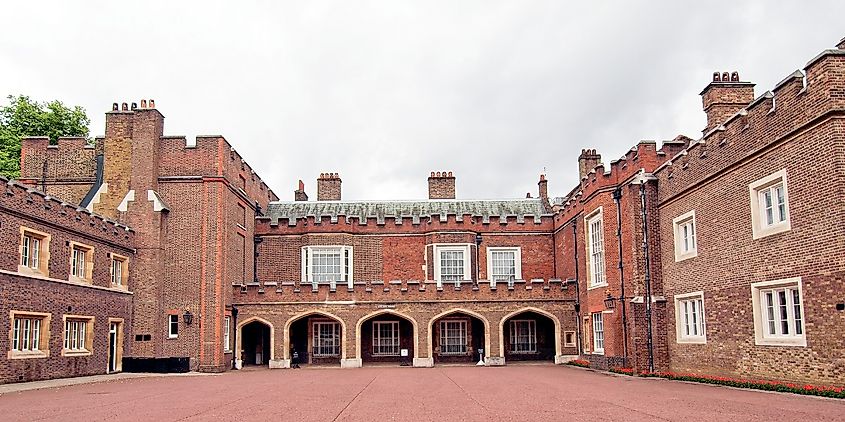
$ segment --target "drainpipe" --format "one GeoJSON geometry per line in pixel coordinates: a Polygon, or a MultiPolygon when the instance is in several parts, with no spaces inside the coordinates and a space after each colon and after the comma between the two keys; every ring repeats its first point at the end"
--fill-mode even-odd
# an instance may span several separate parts
{"type": "Polygon", "coordinates": [[[233,336],[232,353],[232,370],[236,369],[237,351],[237,336],[238,332],[237,327],[237,319],[238,311],[237,307],[233,304],[231,309],[232,321],[230,328],[233,332],[233,336]]]}
{"type": "Polygon", "coordinates": [[[645,306],[647,325],[647,343],[649,363],[649,371],[654,372],[653,330],[652,327],[652,293],[651,284],[650,261],[648,226],[648,214],[646,206],[646,200],[645,185],[648,180],[644,174],[640,174],[640,198],[643,238],[643,244],[642,246],[645,258],[645,267],[644,280],[646,289],[645,306]]]}
{"type": "Polygon", "coordinates": [[[619,259],[618,262],[618,266],[620,278],[620,296],[622,316],[623,332],[623,365],[627,365],[628,351],[627,338],[628,340],[626,301],[624,278],[623,251],[621,225],[621,205],[620,205],[622,193],[621,187],[617,187],[613,192],[613,198],[616,204],[617,228],[616,234],[617,238],[619,259]]]}
{"type": "Polygon", "coordinates": [[[578,340],[578,349],[579,359],[583,352],[583,341],[581,327],[582,322],[580,308],[580,290],[579,271],[577,231],[577,217],[571,221],[573,221],[573,237],[574,253],[575,275],[575,292],[576,296],[575,303],[575,308],[577,320],[576,323],[576,329],[578,340]]]}

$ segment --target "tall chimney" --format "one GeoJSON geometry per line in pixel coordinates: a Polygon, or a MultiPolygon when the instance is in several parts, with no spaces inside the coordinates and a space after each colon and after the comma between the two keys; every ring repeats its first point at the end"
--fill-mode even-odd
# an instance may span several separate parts
{"type": "Polygon", "coordinates": [[[578,159],[579,165],[579,182],[592,170],[601,162],[601,155],[597,153],[595,149],[583,149],[578,159]]]}
{"type": "Polygon", "coordinates": [[[294,200],[297,201],[307,201],[308,199],[308,195],[306,194],[304,184],[302,180],[298,180],[298,188],[294,193],[294,200]]]}
{"type": "Polygon", "coordinates": [[[548,199],[548,182],[546,179],[544,174],[540,174],[540,179],[538,183],[539,197],[542,199],[548,199]]]}
{"type": "Polygon", "coordinates": [[[429,189],[429,199],[455,199],[455,178],[452,172],[442,171],[444,172],[431,172],[431,173],[428,179],[429,189]]]}
{"type": "Polygon", "coordinates": [[[712,82],[699,94],[702,96],[703,108],[707,116],[707,125],[702,133],[706,133],[723,123],[730,117],[749,104],[754,98],[754,84],[740,81],[738,72],[727,73],[714,72],[712,82]]]}
{"type": "Polygon", "coordinates": [[[338,173],[321,173],[320,177],[317,180],[317,201],[337,201],[341,200],[341,180],[338,173]]]}

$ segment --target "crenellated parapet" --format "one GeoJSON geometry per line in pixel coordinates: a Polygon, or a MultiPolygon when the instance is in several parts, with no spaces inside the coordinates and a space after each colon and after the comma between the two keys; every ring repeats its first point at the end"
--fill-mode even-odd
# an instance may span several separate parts
{"type": "Polygon", "coordinates": [[[791,139],[798,133],[828,118],[845,116],[845,49],[838,48],[824,51],[808,62],[803,71],[797,70],[787,76],[770,90],[758,96],[715,126],[706,131],[703,136],[675,154],[654,171],[660,183],[659,197],[661,202],[667,201],[689,188],[704,182],[716,174],[752,156],[791,139]]]}
{"type": "Polygon", "coordinates": [[[299,302],[324,301],[429,301],[456,299],[467,300],[506,300],[510,299],[555,300],[570,298],[574,299],[574,281],[555,278],[539,279],[527,280],[494,281],[488,280],[437,283],[433,280],[382,280],[327,283],[313,283],[298,281],[267,281],[251,283],[233,283],[232,288],[238,302],[251,301],[259,302],[264,301],[271,302],[284,301],[299,302]]]}
{"type": "Polygon", "coordinates": [[[556,220],[564,222],[569,220],[581,212],[583,204],[598,193],[610,191],[627,182],[642,171],[649,172],[660,165],[671,156],[684,149],[691,140],[684,136],[679,136],[672,140],[664,141],[659,150],[655,141],[645,140],[640,142],[629,150],[619,159],[612,160],[608,166],[598,160],[602,157],[593,150],[583,150],[579,162],[580,166],[584,172],[578,185],[566,196],[555,200],[554,208],[557,213],[556,220]],[[583,167],[584,159],[594,160],[594,165],[588,168],[583,167]]]}
{"type": "Polygon", "coordinates": [[[440,230],[510,231],[514,230],[537,231],[551,230],[553,215],[547,211],[541,198],[528,198],[516,200],[450,200],[406,201],[308,202],[302,201],[271,203],[267,215],[256,220],[258,232],[293,234],[317,231],[324,232],[389,233],[416,233],[440,230]]]}
{"type": "Polygon", "coordinates": [[[62,200],[26,186],[17,182],[0,177],[0,184],[3,190],[0,196],[0,206],[8,213],[16,214],[45,223],[91,236],[98,239],[112,242],[127,248],[131,248],[133,244],[134,232],[131,228],[74,204],[68,203],[62,200]]]}

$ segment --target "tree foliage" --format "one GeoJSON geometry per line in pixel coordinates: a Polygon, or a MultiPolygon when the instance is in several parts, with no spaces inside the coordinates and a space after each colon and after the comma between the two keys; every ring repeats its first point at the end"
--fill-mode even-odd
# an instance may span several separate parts
{"type": "Polygon", "coordinates": [[[90,120],[83,108],[79,106],[68,107],[58,100],[47,102],[37,102],[24,95],[13,96],[8,96],[9,105],[0,106],[0,175],[9,178],[19,178],[20,166],[21,138],[29,136],[48,136],[51,143],[55,143],[60,136],[75,136],[88,137],[90,120]]]}

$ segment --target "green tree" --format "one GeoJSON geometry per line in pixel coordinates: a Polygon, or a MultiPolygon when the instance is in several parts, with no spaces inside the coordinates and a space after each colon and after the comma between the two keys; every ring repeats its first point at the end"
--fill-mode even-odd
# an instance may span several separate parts
{"type": "Polygon", "coordinates": [[[82,106],[68,107],[58,100],[47,102],[39,102],[31,100],[28,96],[20,95],[16,96],[8,95],[9,105],[0,106],[0,175],[9,178],[18,178],[20,173],[21,138],[28,136],[48,136],[51,143],[56,143],[59,136],[77,136],[88,137],[90,120],[82,106]]]}

